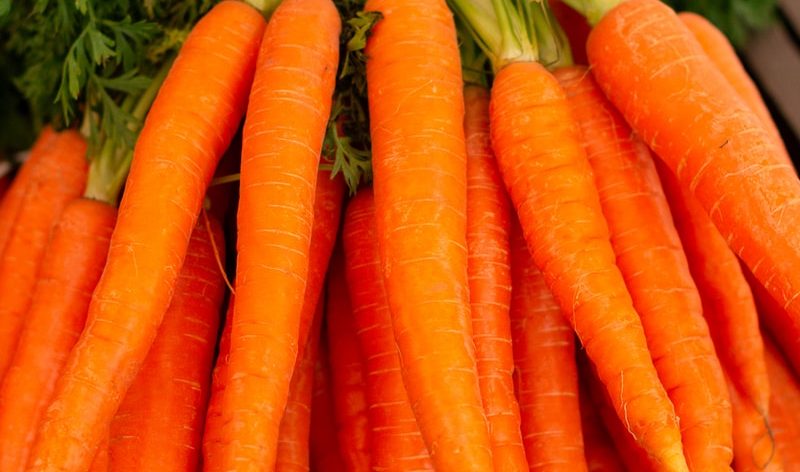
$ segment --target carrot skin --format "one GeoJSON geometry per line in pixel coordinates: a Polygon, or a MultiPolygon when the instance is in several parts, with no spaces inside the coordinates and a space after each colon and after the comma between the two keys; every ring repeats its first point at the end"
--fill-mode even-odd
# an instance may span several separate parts
{"type": "Polygon", "coordinates": [[[367,381],[365,374],[365,362],[359,342],[354,316],[348,293],[348,287],[345,275],[344,255],[340,250],[333,257],[328,279],[328,301],[326,309],[328,324],[328,339],[331,381],[331,393],[333,400],[333,411],[340,450],[347,471],[370,471],[370,428],[368,416],[368,405],[366,397],[367,381]]]}
{"type": "Polygon", "coordinates": [[[513,378],[514,363],[509,312],[511,289],[509,246],[510,204],[491,148],[489,125],[489,93],[484,87],[466,85],[464,89],[465,109],[464,125],[467,153],[467,235],[469,284],[473,334],[481,396],[489,427],[495,469],[504,471],[527,470],[528,465],[521,435],[519,406],[515,397],[513,378]]]}
{"type": "Polygon", "coordinates": [[[109,241],[116,217],[116,209],[101,202],[77,198],[67,205],[54,229],[45,251],[20,340],[0,389],[0,470],[12,472],[24,470],[39,423],[49,403],[59,375],[69,354],[85,324],[89,301],[105,264],[109,241]]]}
{"type": "Polygon", "coordinates": [[[319,304],[306,337],[306,345],[303,351],[303,356],[298,362],[292,377],[286,409],[281,421],[275,472],[310,471],[310,430],[311,420],[310,416],[313,391],[314,363],[319,345],[320,327],[324,311],[322,299],[318,297],[319,304]]]}
{"type": "Polygon", "coordinates": [[[402,471],[413,470],[435,470],[429,454],[419,425],[412,408],[410,394],[403,379],[401,361],[402,354],[395,341],[386,285],[381,274],[381,260],[376,228],[377,213],[372,189],[362,189],[350,202],[346,211],[343,234],[348,292],[351,300],[355,327],[365,365],[366,389],[366,402],[368,406],[370,466],[373,470],[402,471]]]}
{"type": "Polygon", "coordinates": [[[577,125],[572,117],[564,91],[552,75],[538,63],[513,63],[500,70],[493,85],[491,106],[492,142],[508,190],[518,214],[528,247],[546,282],[598,370],[599,377],[608,390],[618,416],[625,419],[632,434],[665,470],[686,470],[677,421],[672,405],[658,377],[649,353],[642,325],[618,268],[589,163],[581,144],[577,125]]]}
{"type": "Polygon", "coordinates": [[[312,396],[310,440],[311,469],[317,472],[338,472],[347,470],[341,453],[335,425],[330,366],[328,361],[329,357],[329,351],[327,343],[327,333],[322,333],[314,371],[314,388],[312,396]]]}
{"type": "Polygon", "coordinates": [[[287,402],[291,377],[297,358],[302,309],[308,274],[314,198],[320,152],[330,110],[338,59],[340,18],[331,0],[285,0],[275,10],[264,33],[244,125],[238,220],[237,298],[232,326],[229,377],[222,404],[223,448],[219,470],[265,470],[275,467],[280,423],[287,402]]]}
{"type": "Polygon", "coordinates": [[[109,469],[118,472],[150,470],[169,471],[196,470],[199,463],[204,418],[208,399],[210,378],[221,305],[225,292],[225,287],[216,257],[220,257],[224,264],[224,240],[220,224],[214,219],[209,219],[209,232],[203,221],[199,221],[193,232],[171,302],[154,342],[136,379],[131,386],[111,423],[109,438],[109,469]],[[217,249],[215,254],[212,238],[217,249]]]}
{"type": "Polygon", "coordinates": [[[784,465],[787,470],[800,470],[800,450],[797,446],[800,442],[800,383],[773,342],[768,337],[765,341],[766,362],[772,391],[770,410],[770,425],[779,451],[782,457],[784,465]]]}
{"type": "Polygon", "coordinates": [[[751,402],[745,397],[741,393],[734,383],[728,377],[733,414],[733,438],[734,454],[733,467],[737,472],[772,471],[778,472],[784,470],[782,458],[762,414],[756,410],[751,402]]]}
{"type": "Polygon", "coordinates": [[[684,451],[691,471],[728,470],[732,459],[732,422],[727,388],[703,312],[703,305],[692,275],[651,155],[644,144],[635,136],[619,114],[605,98],[586,67],[562,68],[555,73],[567,93],[572,112],[580,126],[584,145],[596,182],[604,215],[609,224],[612,245],[617,256],[617,261],[642,322],[650,351],[660,378],[672,401],[680,421],[684,451]]]}
{"type": "Polygon", "coordinates": [[[228,371],[230,356],[231,328],[233,319],[235,296],[231,294],[226,311],[224,324],[219,342],[217,359],[212,372],[211,383],[208,406],[205,419],[202,443],[203,470],[213,470],[220,461],[224,445],[222,433],[223,428],[222,419],[222,401],[228,380],[228,371]]]}
{"type": "Polygon", "coordinates": [[[710,60],[749,108],[755,113],[774,140],[787,164],[793,165],[777,127],[757,87],[746,71],[733,47],[724,34],[712,23],[700,15],[690,12],[682,12],[677,15],[681,21],[691,32],[710,60]]]}
{"type": "Polygon", "coordinates": [[[89,467],[96,448],[146,356],[168,306],[204,196],[218,160],[238,127],[253,73],[257,48],[264,25],[260,13],[243,3],[228,1],[215,6],[192,30],[174,63],[146,119],[135,148],[132,164],[111,241],[107,264],[90,304],[87,326],[70,356],[39,435],[29,467],[31,471],[82,471],[89,467]]]}
{"type": "Polygon", "coordinates": [[[48,125],[43,128],[32,147],[27,160],[21,165],[12,182],[8,183],[8,175],[4,176],[3,180],[8,187],[0,202],[0,255],[2,255],[19,213],[20,206],[37,174],[37,168],[42,160],[42,155],[46,155],[55,140],[57,133],[48,125]]]}
{"type": "Polygon", "coordinates": [[[481,400],[472,336],[467,274],[466,210],[466,155],[463,125],[464,111],[461,68],[453,19],[443,0],[368,0],[365,10],[381,12],[383,18],[376,24],[366,44],[368,90],[370,111],[377,232],[394,333],[402,361],[402,374],[417,421],[436,467],[443,470],[481,471],[493,469],[488,427],[481,400]]]}
{"type": "Polygon", "coordinates": [[[0,260],[0,327],[0,380],[4,376],[14,354],[31,300],[40,266],[52,229],[58,221],[63,210],[71,200],[79,197],[85,187],[87,172],[86,154],[87,144],[77,131],[67,130],[56,135],[50,149],[43,150],[28,188],[17,209],[17,215],[0,260]]]}
{"type": "Polygon", "coordinates": [[[89,472],[109,472],[109,452],[108,437],[106,436],[100,445],[97,449],[95,456],[90,467],[89,472]]]}
{"type": "MultiPolygon", "coordinates": [[[[800,320],[800,276],[796,269],[800,264],[800,234],[795,230],[800,224],[800,181],[791,166],[784,162],[772,136],[708,58],[694,37],[672,10],[657,0],[628,0],[610,11],[593,29],[588,42],[588,53],[593,73],[606,94],[649,147],[665,161],[683,187],[694,195],[732,249],[785,309],[792,320],[800,320]]],[[[800,339],[800,331],[793,331],[792,336],[800,339]]]]}
{"type": "Polygon", "coordinates": [[[512,276],[511,321],[515,367],[515,381],[520,410],[522,435],[530,471],[563,470],[587,471],[581,425],[577,367],[575,361],[574,333],[532,259],[518,224],[514,224],[511,233],[512,276]]]}
{"type": "Polygon", "coordinates": [[[605,428],[593,402],[586,384],[585,374],[581,373],[579,392],[582,431],[584,442],[584,451],[588,472],[620,472],[625,470],[617,451],[608,432],[605,428]]]}

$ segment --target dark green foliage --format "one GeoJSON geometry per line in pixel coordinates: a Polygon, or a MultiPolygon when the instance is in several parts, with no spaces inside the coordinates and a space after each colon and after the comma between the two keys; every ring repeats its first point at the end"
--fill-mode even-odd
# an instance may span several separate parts
{"type": "Polygon", "coordinates": [[[686,10],[698,13],[706,17],[724,32],[735,46],[742,47],[751,33],[766,26],[774,20],[777,0],[664,0],[677,10],[682,11],[686,10]]]}

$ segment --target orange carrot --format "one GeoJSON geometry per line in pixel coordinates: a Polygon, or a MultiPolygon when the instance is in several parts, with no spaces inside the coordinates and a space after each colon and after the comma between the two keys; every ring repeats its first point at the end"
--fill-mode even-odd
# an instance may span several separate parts
{"type": "Polygon", "coordinates": [[[264,33],[244,127],[238,219],[237,300],[232,324],[229,376],[222,403],[223,445],[219,470],[266,470],[275,466],[280,421],[286,405],[291,377],[297,358],[301,315],[308,272],[314,196],[320,152],[330,110],[338,57],[340,22],[338,12],[330,0],[285,0],[275,10],[264,33]]]}
{"type": "Polygon", "coordinates": [[[575,361],[574,334],[528,251],[519,225],[514,222],[510,238],[512,279],[513,283],[510,313],[515,367],[515,380],[522,422],[522,435],[530,471],[552,470],[564,467],[577,471],[586,471],[578,393],[578,376],[575,361]]]}
{"type": "Polygon", "coordinates": [[[228,380],[228,371],[230,355],[231,328],[233,319],[235,295],[231,294],[226,311],[224,326],[220,338],[217,358],[212,375],[208,407],[205,419],[202,447],[204,470],[211,470],[219,461],[223,445],[222,429],[223,429],[221,412],[222,408],[222,401],[228,380]]]}
{"type": "MultiPolygon", "coordinates": [[[[800,182],[791,166],[782,161],[778,147],[757,116],[744,103],[709,59],[693,36],[671,9],[658,0],[627,0],[612,10],[594,27],[588,42],[588,53],[593,73],[606,94],[649,147],[665,161],[682,186],[695,196],[735,253],[742,259],[793,320],[800,320],[800,274],[796,269],[800,264],[800,234],[795,230],[800,224],[800,182]]],[[[800,332],[794,331],[793,336],[800,339],[800,332]]]]}
{"type": "Polygon", "coordinates": [[[655,367],[679,417],[685,455],[691,471],[725,470],[732,460],[732,419],[726,384],[703,313],[702,301],[694,282],[650,153],[600,91],[588,70],[583,67],[560,68],[556,73],[569,98],[570,107],[580,127],[584,145],[595,179],[603,212],[608,222],[617,262],[641,319],[655,367]]]}
{"type": "Polygon", "coordinates": [[[51,398],[56,382],[68,355],[84,326],[90,298],[105,264],[109,241],[116,217],[116,209],[100,202],[84,199],[77,199],[69,203],[60,217],[45,252],[19,344],[0,389],[0,470],[12,472],[24,470],[38,425],[51,398]]]}
{"type": "Polygon", "coordinates": [[[331,391],[338,442],[347,471],[370,471],[370,435],[366,394],[365,361],[362,355],[345,278],[344,254],[338,250],[333,257],[328,279],[328,297],[327,308],[329,357],[331,366],[331,391]]]}
{"type": "Polygon", "coordinates": [[[758,117],[775,142],[786,162],[791,165],[791,160],[785,147],[777,127],[774,122],[766,105],[763,100],[757,87],[746,71],[733,47],[724,34],[712,23],[700,15],[690,12],[682,12],[677,15],[683,23],[691,32],[710,60],[734,89],[737,94],[758,117]]]}
{"type": "Polygon", "coordinates": [[[733,382],[728,379],[733,413],[733,440],[734,454],[733,467],[737,472],[760,471],[783,471],[784,469],[780,452],[777,448],[771,432],[768,428],[762,414],[756,410],[752,404],[739,390],[733,382]]]}
{"type": "Polygon", "coordinates": [[[609,435],[602,423],[596,408],[591,400],[585,379],[580,379],[579,394],[582,431],[584,443],[584,451],[588,472],[617,472],[625,470],[619,455],[615,448],[609,435]]]}
{"type": "Polygon", "coordinates": [[[766,362],[772,394],[770,408],[770,426],[772,430],[786,470],[800,470],[800,450],[797,446],[800,442],[800,382],[788,366],[784,358],[769,338],[765,338],[765,343],[766,362]]]}
{"type": "Polygon", "coordinates": [[[94,458],[90,468],[88,472],[109,472],[109,459],[108,436],[106,435],[101,443],[98,447],[94,458]]]}
{"type": "Polygon", "coordinates": [[[468,267],[473,336],[482,401],[489,425],[495,468],[499,470],[527,470],[528,466],[521,436],[519,406],[515,397],[512,375],[514,364],[509,313],[511,286],[509,254],[509,235],[510,203],[506,194],[496,161],[492,153],[489,135],[489,93],[484,87],[467,85],[464,90],[465,104],[465,135],[467,150],[467,231],[468,267]]]}
{"type": "Polygon", "coordinates": [[[768,414],[770,393],[766,369],[763,344],[758,325],[758,314],[752,293],[736,256],[693,196],[680,187],[675,177],[660,160],[655,160],[666,196],[670,204],[674,221],[689,262],[690,270],[702,298],[704,315],[707,319],[716,350],[731,379],[763,415],[768,414]]]}
{"type": "Polygon", "coordinates": [[[202,221],[198,222],[192,234],[183,266],[177,279],[172,300],[153,344],[136,379],[129,389],[110,426],[109,453],[109,470],[124,472],[149,470],[170,471],[196,470],[199,460],[203,426],[209,391],[210,376],[219,321],[220,308],[225,288],[216,258],[224,259],[224,241],[220,225],[212,218],[208,230],[202,221]]]}
{"type": "Polygon", "coordinates": [[[677,422],[673,408],[659,379],[648,351],[643,329],[615,259],[590,166],[580,142],[579,130],[571,115],[565,94],[554,77],[544,67],[532,62],[519,62],[504,66],[496,76],[492,93],[492,141],[508,189],[518,213],[528,246],[549,287],[576,331],[589,356],[597,367],[599,377],[608,390],[615,410],[636,439],[665,470],[686,470],[677,422]]]}
{"type": "Polygon", "coordinates": [[[368,406],[371,465],[372,470],[433,470],[433,465],[414,414],[408,390],[404,384],[401,369],[401,354],[395,341],[387,293],[381,271],[379,241],[376,235],[377,212],[372,189],[363,189],[350,201],[346,212],[343,233],[347,283],[356,330],[365,364],[366,388],[366,401],[368,406]]]}
{"type": "Polygon", "coordinates": [[[34,175],[17,210],[17,215],[0,259],[0,321],[0,379],[2,379],[12,359],[36,283],[36,278],[51,232],[66,205],[81,194],[85,186],[87,171],[86,154],[87,144],[77,131],[68,130],[57,134],[48,149],[44,149],[39,162],[33,169],[34,175]]]}
{"type": "Polygon", "coordinates": [[[0,203],[0,254],[1,256],[16,222],[21,204],[36,178],[37,174],[37,168],[50,149],[57,135],[49,125],[43,128],[32,147],[28,158],[18,171],[13,181],[8,187],[7,191],[0,203]]]}
{"type": "Polygon", "coordinates": [[[467,274],[466,210],[466,156],[463,125],[462,77],[454,23],[444,0],[368,0],[365,10],[381,12],[383,18],[376,24],[366,44],[368,87],[378,239],[393,327],[402,362],[402,376],[421,431],[436,467],[443,470],[481,471],[493,469],[487,423],[481,401],[472,337],[467,274]]]}
{"type": "Polygon", "coordinates": [[[311,405],[313,390],[314,367],[319,343],[320,327],[323,314],[324,299],[318,297],[318,305],[313,316],[312,323],[306,337],[306,344],[302,357],[297,364],[292,377],[287,405],[281,421],[277,450],[276,472],[291,471],[310,471],[310,443],[311,405]]]}
{"type": "Polygon", "coordinates": [[[328,361],[327,333],[322,333],[314,371],[314,380],[311,411],[310,445],[311,469],[317,472],[338,472],[347,470],[341,454],[335,426],[334,411],[332,396],[330,367],[328,361]]]}
{"type": "Polygon", "coordinates": [[[38,437],[29,466],[30,471],[52,470],[78,471],[87,469],[107,427],[145,358],[168,306],[205,193],[218,160],[236,130],[244,109],[263,23],[260,13],[243,3],[226,1],[213,8],[194,28],[186,40],[146,119],[135,148],[131,169],[118,215],[118,221],[111,240],[107,264],[90,304],[87,326],[71,354],[38,437]]]}

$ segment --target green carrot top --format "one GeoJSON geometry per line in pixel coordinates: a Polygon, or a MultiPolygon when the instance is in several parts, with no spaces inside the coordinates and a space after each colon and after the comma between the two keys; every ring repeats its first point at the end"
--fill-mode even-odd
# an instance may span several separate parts
{"type": "Polygon", "coordinates": [[[573,63],[565,35],[555,20],[545,0],[447,0],[451,7],[460,19],[463,26],[470,34],[489,59],[495,72],[514,62],[539,62],[549,68],[553,68],[573,63]]]}

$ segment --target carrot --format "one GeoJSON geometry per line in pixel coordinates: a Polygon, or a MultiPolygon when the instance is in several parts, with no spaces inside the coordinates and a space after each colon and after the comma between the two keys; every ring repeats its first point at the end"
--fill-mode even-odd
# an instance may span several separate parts
{"type": "Polygon", "coordinates": [[[585,379],[581,379],[579,383],[579,395],[582,433],[584,442],[584,451],[588,472],[617,472],[625,470],[619,455],[615,448],[609,435],[602,423],[596,408],[591,400],[585,379]]]}
{"type": "Polygon", "coordinates": [[[666,195],[670,205],[674,221],[689,262],[689,267],[702,299],[704,312],[719,357],[731,379],[763,415],[768,414],[770,393],[764,356],[763,344],[758,325],[758,315],[753,296],[738,260],[724,239],[694,198],[680,186],[672,173],[660,160],[655,160],[656,165],[666,195]]]}
{"type": "Polygon", "coordinates": [[[615,446],[621,460],[629,472],[648,472],[659,470],[657,465],[647,453],[635,440],[635,438],[627,428],[622,419],[618,417],[606,390],[597,375],[596,370],[590,363],[585,355],[579,355],[579,362],[583,377],[587,383],[590,396],[593,404],[615,446]]]}
{"type": "Polygon", "coordinates": [[[736,93],[758,117],[763,125],[771,136],[786,162],[791,165],[791,161],[780,134],[774,121],[756,86],[746,71],[733,47],[724,34],[712,23],[700,15],[690,12],[682,12],[677,15],[683,23],[691,32],[715,67],[719,70],[727,81],[734,89],[736,93]]]}
{"type": "Polygon", "coordinates": [[[733,438],[734,456],[733,467],[737,472],[760,471],[780,471],[784,470],[782,459],[771,433],[766,424],[763,417],[741,393],[733,382],[728,378],[733,414],[733,438]]]}
{"type": "Polygon", "coordinates": [[[311,404],[313,392],[313,383],[315,359],[317,355],[324,302],[322,298],[318,296],[318,306],[314,315],[310,329],[306,336],[306,344],[302,357],[297,364],[291,380],[289,396],[284,414],[281,421],[278,443],[277,456],[275,471],[310,471],[310,453],[309,446],[310,442],[311,404]]]}
{"type": "Polygon", "coordinates": [[[555,66],[570,61],[557,32],[537,29],[555,23],[542,2],[492,1],[494,18],[462,0],[451,0],[489,52],[495,72],[490,108],[492,144],[508,191],[517,213],[533,260],[598,370],[599,377],[608,390],[615,410],[635,438],[664,470],[687,470],[676,416],[651,359],[643,329],[616,261],[588,160],[581,144],[579,129],[572,116],[565,93],[554,76],[537,61],[542,61],[555,66]]]}
{"type": "Polygon", "coordinates": [[[58,134],[49,148],[39,157],[40,161],[33,169],[34,175],[25,194],[19,203],[17,214],[0,260],[0,315],[0,380],[4,376],[13,356],[23,325],[24,318],[30,304],[36,281],[36,277],[52,230],[66,205],[80,195],[85,185],[87,169],[86,158],[86,142],[77,131],[67,130],[58,134]]]}
{"type": "Polygon", "coordinates": [[[309,331],[314,323],[319,323],[320,314],[314,315],[315,311],[322,310],[322,291],[325,275],[338,231],[344,193],[344,182],[341,176],[332,179],[330,171],[320,169],[317,181],[314,202],[314,216],[311,237],[307,281],[303,305],[300,316],[299,342],[302,349],[298,349],[298,358],[290,385],[289,395],[286,410],[280,424],[276,470],[309,470],[309,457],[308,444],[313,373],[313,359],[308,356],[313,353],[306,353],[306,346],[313,345],[313,349],[317,348],[319,333],[312,339],[307,339],[309,331]]]}
{"type": "Polygon", "coordinates": [[[753,275],[748,268],[743,267],[743,271],[751,289],[762,322],[767,332],[771,335],[786,357],[795,372],[800,372],[800,324],[800,317],[791,317],[787,312],[772,296],[753,275]]]}
{"type": "Polygon", "coordinates": [[[333,400],[333,415],[335,420],[338,442],[346,470],[351,471],[370,471],[370,434],[366,396],[367,380],[365,376],[365,360],[362,354],[345,278],[344,254],[338,250],[333,257],[328,279],[328,297],[327,308],[329,357],[331,366],[331,393],[333,400]]]}
{"type": "Polygon", "coordinates": [[[347,470],[341,453],[336,431],[331,384],[331,374],[328,360],[329,352],[327,341],[327,334],[323,333],[321,337],[314,372],[314,381],[312,397],[310,437],[310,461],[312,470],[319,472],[337,472],[347,470]]]}
{"type": "Polygon", "coordinates": [[[202,451],[204,470],[214,470],[221,459],[222,443],[222,401],[228,380],[228,371],[230,355],[231,328],[233,319],[235,295],[231,294],[226,311],[224,326],[219,341],[217,358],[212,375],[208,406],[205,418],[202,446],[202,451]]]}
{"type": "Polygon", "coordinates": [[[109,472],[109,459],[108,440],[108,436],[105,436],[102,442],[99,447],[98,447],[89,471],[90,472],[109,472]]]}
{"type": "Polygon", "coordinates": [[[474,353],[468,295],[466,225],[466,156],[463,125],[462,79],[454,23],[444,0],[367,0],[366,10],[383,14],[367,41],[367,78],[373,158],[376,228],[393,327],[402,362],[402,376],[421,431],[436,467],[443,470],[481,471],[493,468],[487,423],[481,401],[474,353]]]}
{"type": "Polygon", "coordinates": [[[468,267],[473,336],[482,401],[489,425],[495,468],[499,470],[527,470],[528,466],[521,435],[519,406],[515,397],[513,379],[514,362],[509,314],[511,283],[509,252],[509,232],[510,206],[490,143],[489,134],[489,93],[484,87],[467,85],[464,89],[465,113],[464,127],[467,150],[467,231],[468,267]]]}
{"type": "MultiPolygon", "coordinates": [[[[800,223],[800,183],[792,167],[783,162],[773,138],[708,58],[694,37],[673,12],[658,0],[628,0],[609,12],[594,28],[588,41],[588,53],[593,72],[601,87],[632,127],[677,176],[679,183],[695,196],[735,253],[741,258],[794,320],[800,319],[800,276],[796,269],[800,264],[800,233],[794,230],[800,223]]],[[[800,331],[792,334],[798,339],[800,331]]]]}
{"type": "Polygon", "coordinates": [[[767,337],[764,342],[765,348],[767,369],[772,390],[770,409],[770,424],[777,446],[787,470],[800,470],[800,450],[797,446],[800,442],[800,383],[771,339],[767,337]]]}
{"type": "Polygon", "coordinates": [[[432,462],[413,411],[409,389],[404,385],[401,364],[402,353],[395,341],[386,285],[382,276],[379,243],[376,233],[377,211],[372,189],[362,189],[350,202],[346,211],[343,233],[348,293],[352,304],[352,313],[362,355],[365,361],[366,391],[366,402],[368,406],[371,470],[434,470],[432,462]]]}
{"type": "Polygon", "coordinates": [[[219,309],[226,289],[215,258],[224,258],[222,230],[218,222],[212,218],[208,231],[202,221],[198,223],[192,234],[184,263],[177,280],[173,297],[157,336],[137,377],[129,389],[110,426],[109,453],[109,471],[131,471],[148,470],[171,471],[195,470],[199,462],[201,438],[209,391],[210,376],[219,321],[219,309]],[[215,239],[216,253],[211,238],[215,239]]]}
{"type": "Polygon", "coordinates": [[[721,365],[715,351],[703,313],[702,301],[694,282],[652,158],[645,145],[635,137],[620,115],[605,98],[586,67],[572,67],[559,69],[556,74],[568,96],[572,112],[580,127],[584,145],[595,179],[603,212],[609,225],[612,245],[617,256],[617,261],[642,322],[650,351],[660,378],[679,416],[685,455],[691,470],[726,470],[732,459],[732,433],[730,404],[721,365]]]}
{"type": "Polygon", "coordinates": [[[90,298],[105,264],[109,241],[116,217],[116,209],[100,202],[77,198],[66,206],[53,232],[45,252],[19,344],[0,389],[0,470],[12,472],[24,470],[37,428],[53,393],[55,384],[68,355],[84,326],[90,298]]]}
{"type": "Polygon", "coordinates": [[[308,271],[314,196],[321,145],[329,115],[337,65],[340,24],[338,13],[330,0],[285,0],[275,10],[264,33],[244,127],[238,219],[237,299],[232,326],[229,377],[222,404],[223,442],[220,470],[241,469],[254,470],[271,469],[275,465],[280,420],[286,405],[291,377],[297,358],[301,314],[308,271]]]}
{"type": "Polygon", "coordinates": [[[186,40],[148,115],[135,147],[131,170],[120,207],[118,221],[111,240],[107,264],[90,304],[87,325],[69,358],[37,440],[28,469],[72,471],[87,469],[102,436],[146,356],[167,308],[206,189],[218,160],[239,125],[255,63],[255,55],[264,22],[259,12],[242,3],[229,1],[220,4],[199,21],[186,40]]]}
{"type": "Polygon", "coordinates": [[[530,256],[519,225],[515,222],[512,226],[510,245],[511,251],[512,293],[510,314],[515,366],[515,381],[520,410],[522,434],[529,470],[554,470],[564,466],[576,471],[586,471],[578,393],[578,376],[575,361],[574,333],[530,256]]]}
{"type": "Polygon", "coordinates": [[[9,237],[13,229],[19,213],[20,206],[36,177],[38,164],[43,160],[42,156],[47,156],[57,135],[50,126],[45,126],[40,133],[32,147],[28,158],[18,171],[13,181],[9,186],[0,203],[0,256],[3,252],[9,237]]]}

